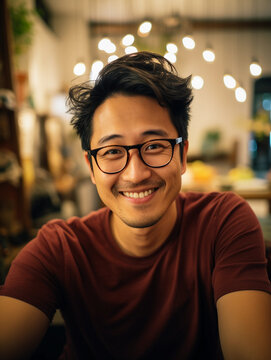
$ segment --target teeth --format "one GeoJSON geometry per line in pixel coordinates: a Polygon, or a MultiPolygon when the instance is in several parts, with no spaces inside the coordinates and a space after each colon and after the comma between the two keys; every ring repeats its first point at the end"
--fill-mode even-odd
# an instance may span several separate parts
{"type": "Polygon", "coordinates": [[[142,192],[123,192],[123,193],[126,197],[135,198],[143,198],[149,195],[154,192],[154,189],[152,189],[142,192]]]}

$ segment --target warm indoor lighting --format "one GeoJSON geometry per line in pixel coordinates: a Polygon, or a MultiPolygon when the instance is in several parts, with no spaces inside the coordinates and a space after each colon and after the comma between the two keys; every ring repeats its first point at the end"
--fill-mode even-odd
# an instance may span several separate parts
{"type": "Polygon", "coordinates": [[[115,55],[111,55],[109,56],[107,62],[108,60],[108,64],[109,63],[117,59],[118,57],[118,56],[114,54],[115,55]]]}
{"type": "Polygon", "coordinates": [[[195,42],[192,36],[190,34],[188,37],[188,35],[184,37],[183,36],[182,42],[184,46],[186,49],[190,49],[191,50],[195,48],[195,42]]]}
{"type": "Polygon", "coordinates": [[[215,54],[213,50],[211,49],[208,49],[204,50],[202,54],[205,61],[209,62],[213,62],[215,59],[215,54]]]}
{"type": "Polygon", "coordinates": [[[175,54],[173,53],[167,52],[169,53],[167,53],[163,56],[172,63],[175,63],[177,59],[175,54]]]}
{"type": "Polygon", "coordinates": [[[246,93],[245,89],[240,86],[236,88],[235,91],[235,96],[237,101],[240,102],[245,102],[246,100],[246,93]]]}
{"type": "Polygon", "coordinates": [[[152,23],[148,21],[144,21],[139,27],[138,32],[139,35],[144,36],[148,35],[152,28],[152,23]]]}
{"type": "Polygon", "coordinates": [[[229,74],[225,74],[223,78],[224,84],[227,88],[232,89],[234,89],[236,86],[236,81],[233,76],[229,74]]]}
{"type": "Polygon", "coordinates": [[[262,71],[262,68],[257,61],[253,61],[250,65],[250,71],[251,75],[256,77],[260,75],[261,75],[262,71]]]}
{"type": "Polygon", "coordinates": [[[178,50],[178,48],[176,44],[172,43],[168,43],[166,46],[166,48],[169,54],[170,53],[176,54],[178,50]]]}
{"type": "Polygon", "coordinates": [[[98,60],[94,61],[91,68],[90,79],[91,80],[95,81],[97,78],[104,65],[102,61],[98,60]]]}
{"type": "Polygon", "coordinates": [[[84,63],[83,62],[78,62],[75,66],[74,65],[73,72],[76,76],[80,76],[84,74],[86,70],[86,67],[84,63]]]}
{"type": "Polygon", "coordinates": [[[107,44],[104,51],[109,54],[114,53],[116,51],[116,47],[114,43],[110,42],[111,43],[107,44]]]}
{"type": "Polygon", "coordinates": [[[98,44],[98,49],[101,50],[105,51],[106,48],[111,42],[109,38],[104,38],[100,40],[98,44]]]}
{"type": "Polygon", "coordinates": [[[126,54],[130,54],[138,52],[137,48],[134,46],[129,46],[125,48],[125,52],[126,54]]]}
{"type": "Polygon", "coordinates": [[[116,47],[114,43],[108,38],[104,38],[99,41],[98,46],[99,50],[105,51],[106,53],[111,54],[109,53],[114,53],[116,51],[116,47]]]}
{"type": "Polygon", "coordinates": [[[122,39],[122,44],[125,46],[131,46],[134,42],[135,39],[133,35],[132,34],[129,34],[125,35],[122,39]]]}
{"type": "Polygon", "coordinates": [[[192,79],[191,84],[192,82],[192,86],[193,88],[198,90],[202,88],[204,84],[204,81],[202,77],[200,76],[193,76],[192,79]]]}

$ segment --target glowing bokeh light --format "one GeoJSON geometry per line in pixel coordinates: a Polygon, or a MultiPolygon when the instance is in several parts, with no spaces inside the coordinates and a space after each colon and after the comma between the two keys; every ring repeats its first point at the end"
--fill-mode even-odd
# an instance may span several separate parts
{"type": "Polygon", "coordinates": [[[191,50],[195,48],[195,42],[193,38],[191,37],[193,36],[185,36],[184,38],[183,36],[182,42],[185,48],[191,50]]]}
{"type": "Polygon", "coordinates": [[[86,66],[83,62],[79,62],[74,66],[73,71],[73,72],[76,76],[80,76],[84,74],[86,70],[86,66]]]}
{"type": "Polygon", "coordinates": [[[204,84],[204,81],[202,77],[197,75],[192,77],[192,82],[191,80],[192,86],[193,88],[198,90],[202,88],[204,84]]]}
{"type": "Polygon", "coordinates": [[[122,44],[125,46],[131,46],[134,42],[135,39],[133,35],[132,34],[129,34],[125,35],[122,39],[122,44]]]}
{"type": "Polygon", "coordinates": [[[246,101],[246,97],[247,97],[245,89],[240,86],[235,89],[235,97],[238,102],[244,102],[246,101]]]}
{"type": "Polygon", "coordinates": [[[169,53],[167,53],[163,56],[172,63],[176,63],[176,61],[177,59],[175,54],[173,53],[167,52],[169,53]]]}
{"type": "Polygon", "coordinates": [[[225,86],[230,89],[234,89],[236,86],[236,81],[233,76],[229,74],[225,74],[223,77],[223,81],[225,86]]]}
{"type": "Polygon", "coordinates": [[[209,62],[213,62],[215,59],[215,55],[214,51],[210,49],[205,49],[207,50],[204,50],[202,54],[205,61],[209,62]]]}

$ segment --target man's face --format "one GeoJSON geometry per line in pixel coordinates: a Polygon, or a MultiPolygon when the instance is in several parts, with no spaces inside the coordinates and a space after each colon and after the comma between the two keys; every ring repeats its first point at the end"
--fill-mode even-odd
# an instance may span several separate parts
{"type": "MultiPolygon", "coordinates": [[[[167,166],[160,168],[150,168],[142,162],[137,149],[131,149],[129,162],[125,169],[116,174],[104,174],[93,160],[93,171],[91,171],[91,178],[97,189],[103,203],[111,209],[114,217],[131,227],[142,228],[151,226],[170,213],[175,206],[175,199],[181,188],[181,174],[185,172],[187,143],[184,149],[183,164],[180,160],[180,150],[179,145],[175,146],[173,158],[167,166]]],[[[134,96],[116,95],[109,98],[95,110],[93,121],[93,133],[91,141],[91,149],[109,145],[133,145],[160,138],[178,138],[178,133],[171,121],[167,109],[160,106],[156,100],[145,96],[134,96]]]]}

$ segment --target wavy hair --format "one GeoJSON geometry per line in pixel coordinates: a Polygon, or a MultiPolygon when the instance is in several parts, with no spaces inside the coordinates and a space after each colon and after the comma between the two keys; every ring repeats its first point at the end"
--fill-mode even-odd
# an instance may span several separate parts
{"type": "Polygon", "coordinates": [[[190,85],[190,76],[186,78],[182,78],[178,76],[176,68],[166,59],[162,56],[154,53],[144,51],[123,56],[110,63],[101,70],[97,79],[93,84],[89,81],[72,87],[69,91],[67,104],[72,115],[71,123],[79,136],[81,140],[82,147],[85,151],[90,149],[90,141],[92,133],[92,122],[93,116],[97,108],[108,98],[117,94],[122,94],[131,96],[136,95],[147,96],[156,99],[161,106],[165,107],[169,110],[170,118],[178,133],[186,141],[188,137],[188,125],[190,117],[190,104],[192,100],[192,93],[190,85]]]}

